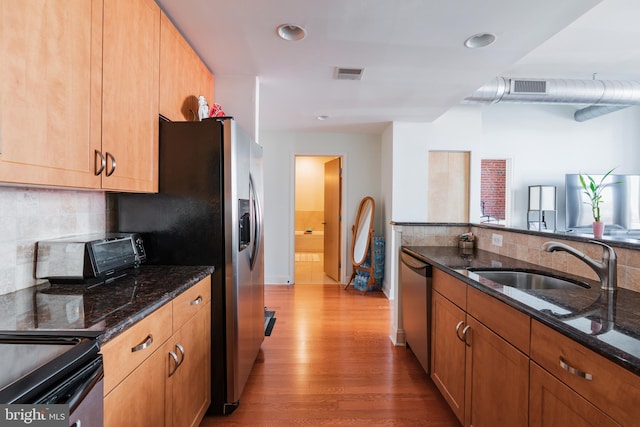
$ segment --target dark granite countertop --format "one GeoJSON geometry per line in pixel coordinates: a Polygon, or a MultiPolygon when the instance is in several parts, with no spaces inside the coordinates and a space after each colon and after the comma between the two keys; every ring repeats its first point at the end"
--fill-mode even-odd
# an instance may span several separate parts
{"type": "Polygon", "coordinates": [[[403,248],[419,258],[465,282],[469,285],[493,296],[596,352],[601,355],[640,376],[640,293],[621,288],[613,293],[600,291],[599,282],[572,275],[490,252],[476,249],[470,251],[452,247],[407,246],[403,248]],[[537,289],[525,290],[503,285],[481,277],[466,269],[470,267],[532,269],[541,270],[556,276],[567,277],[585,282],[592,286],[588,289],[579,287],[573,289],[537,289]]]}
{"type": "MultiPolygon", "coordinates": [[[[184,291],[214,272],[214,266],[160,266],[142,265],[125,276],[108,283],[95,286],[72,284],[53,284],[47,283],[31,288],[0,296],[0,308],[19,305],[20,309],[12,311],[16,321],[11,322],[13,330],[32,330],[49,331],[72,330],[89,330],[100,331],[99,342],[103,343],[117,335],[135,323],[146,317],[184,291]]],[[[2,312],[12,312],[3,308],[2,312]]]]}

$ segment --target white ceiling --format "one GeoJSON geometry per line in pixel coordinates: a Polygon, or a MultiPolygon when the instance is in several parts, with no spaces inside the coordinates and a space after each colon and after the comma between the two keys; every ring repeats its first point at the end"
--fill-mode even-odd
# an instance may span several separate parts
{"type": "Polygon", "coordinates": [[[640,2],[632,0],[260,0],[156,0],[216,76],[258,76],[260,83],[260,130],[300,130],[379,133],[391,121],[431,122],[494,77],[568,78],[591,79],[596,72],[599,79],[640,80],[640,2]],[[276,26],[291,22],[306,28],[307,36],[303,41],[290,42],[277,38],[276,26]],[[463,42],[468,36],[484,32],[496,33],[497,41],[489,47],[473,50],[464,47],[463,42]],[[365,68],[361,81],[334,80],[334,67],[365,68]],[[329,120],[317,121],[319,115],[329,115],[329,120]]]}

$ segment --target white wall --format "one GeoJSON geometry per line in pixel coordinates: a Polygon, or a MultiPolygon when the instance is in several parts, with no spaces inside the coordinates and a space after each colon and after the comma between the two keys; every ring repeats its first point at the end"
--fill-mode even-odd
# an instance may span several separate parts
{"type": "Polygon", "coordinates": [[[295,175],[295,205],[297,210],[308,211],[324,211],[324,181],[325,163],[336,157],[314,156],[302,156],[296,158],[295,175]]]}
{"type": "MultiPolygon", "coordinates": [[[[381,140],[379,136],[360,134],[343,134],[325,133],[263,132],[260,136],[264,151],[264,191],[265,251],[265,284],[279,284],[294,283],[294,173],[295,155],[326,155],[343,157],[343,196],[342,271],[343,281],[351,275],[351,264],[348,260],[348,250],[351,240],[351,230],[359,203],[364,196],[371,195],[376,201],[376,212],[384,212],[386,206],[380,201],[381,188],[380,184],[381,140]]],[[[377,236],[383,234],[382,220],[383,215],[376,215],[374,224],[377,236]]]]}
{"type": "Polygon", "coordinates": [[[592,174],[602,173],[616,166],[616,173],[640,174],[640,108],[634,107],[584,122],[576,122],[573,118],[574,107],[569,106],[498,104],[485,106],[467,105],[454,108],[433,123],[393,123],[393,199],[391,220],[398,222],[425,222],[427,201],[427,163],[429,150],[462,150],[471,152],[470,204],[472,223],[480,216],[479,200],[480,160],[487,158],[511,159],[512,226],[526,227],[528,185],[549,184],[558,186],[559,225],[564,226],[564,174],[584,172],[592,174]]]}
{"type": "Polygon", "coordinates": [[[408,123],[394,122],[392,141],[393,158],[392,162],[393,178],[392,190],[393,196],[393,203],[390,220],[398,222],[426,222],[428,202],[427,198],[428,188],[428,151],[472,151],[471,156],[472,160],[471,171],[472,176],[477,171],[478,183],[472,181],[470,189],[471,193],[479,192],[479,160],[475,159],[474,150],[481,145],[482,138],[481,131],[481,110],[479,106],[462,106],[453,109],[449,112],[432,123],[408,123]]]}
{"type": "MultiPolygon", "coordinates": [[[[511,226],[526,228],[526,213],[528,206],[528,186],[542,184],[557,185],[558,219],[558,228],[563,230],[565,213],[564,175],[570,173],[601,174],[615,167],[618,174],[640,174],[640,107],[633,107],[584,122],[576,122],[572,116],[577,107],[567,106],[498,104],[484,107],[482,111],[482,144],[476,151],[481,158],[512,158],[512,209],[511,226]]],[[[477,201],[472,203],[472,208],[480,205],[477,201]]]]}
{"type": "MultiPolygon", "coordinates": [[[[214,102],[221,105],[226,115],[233,116],[236,122],[255,140],[259,142],[258,138],[259,120],[259,78],[254,76],[226,75],[215,75],[215,81],[214,102]]],[[[212,101],[208,100],[210,106],[214,105],[212,101]]]]}

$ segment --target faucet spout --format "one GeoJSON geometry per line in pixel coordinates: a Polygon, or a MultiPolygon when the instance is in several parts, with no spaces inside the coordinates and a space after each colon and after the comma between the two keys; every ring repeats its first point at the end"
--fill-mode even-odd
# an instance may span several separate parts
{"type": "Polygon", "coordinates": [[[590,243],[598,244],[603,247],[603,252],[601,261],[594,260],[582,252],[570,246],[563,243],[550,241],[543,244],[542,249],[548,252],[560,251],[564,251],[572,255],[586,263],[598,276],[601,282],[601,290],[614,291],[617,289],[617,258],[613,248],[599,241],[591,240],[590,243]]]}

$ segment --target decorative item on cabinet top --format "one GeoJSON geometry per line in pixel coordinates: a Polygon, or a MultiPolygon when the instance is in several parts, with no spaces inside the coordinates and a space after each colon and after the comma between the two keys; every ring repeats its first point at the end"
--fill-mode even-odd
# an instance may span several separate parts
{"type": "Polygon", "coordinates": [[[207,118],[214,117],[225,117],[226,115],[223,109],[220,104],[216,103],[215,102],[211,108],[208,105],[206,98],[202,94],[198,98],[199,108],[198,113],[198,117],[200,121],[207,118]]]}

